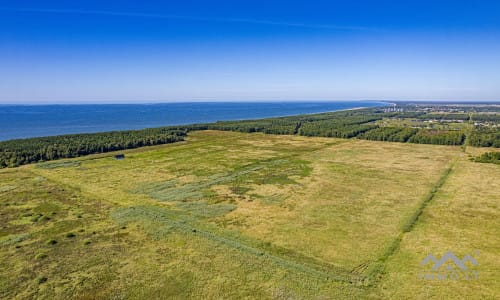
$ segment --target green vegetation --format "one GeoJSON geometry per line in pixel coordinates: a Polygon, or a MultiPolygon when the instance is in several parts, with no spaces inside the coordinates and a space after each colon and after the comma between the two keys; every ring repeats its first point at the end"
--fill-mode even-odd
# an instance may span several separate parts
{"type": "Polygon", "coordinates": [[[427,130],[423,129],[418,131],[417,133],[409,138],[409,142],[416,143],[428,144],[449,145],[462,145],[465,139],[465,134],[462,132],[451,131],[437,130],[427,130]]]}
{"type": "MultiPolygon", "coordinates": [[[[462,147],[369,141],[384,132],[380,130],[362,139],[344,139],[204,130],[190,132],[185,142],[123,151],[127,158],[119,162],[109,155],[97,155],[0,170],[0,299],[51,299],[81,298],[90,299],[198,298],[209,299],[332,299],[405,299],[421,294],[428,298],[494,299],[500,292],[496,271],[500,267],[496,255],[500,247],[499,232],[500,168],[494,164],[480,164],[469,160],[462,147]],[[419,263],[429,252],[441,257],[449,249],[461,257],[472,254],[479,261],[480,281],[428,282],[419,278],[419,272],[426,270],[419,263]]],[[[486,149],[466,147],[466,152],[474,156],[482,154],[486,149]]],[[[396,136],[403,131],[388,128],[386,137],[396,136]]]]}
{"type": "Polygon", "coordinates": [[[500,148],[500,129],[498,128],[493,129],[485,128],[476,128],[472,133],[469,138],[469,145],[479,147],[491,147],[500,148]]]}
{"type": "MultiPolygon", "coordinates": [[[[0,168],[5,167],[14,167],[26,164],[63,158],[72,158],[92,154],[153,145],[164,144],[182,141],[185,135],[184,131],[161,128],[132,131],[122,131],[88,134],[78,134],[38,138],[5,141],[0,143],[0,168]]],[[[57,165],[47,165],[44,167],[57,167],[57,165]]]]}
{"type": "Polygon", "coordinates": [[[475,162],[488,163],[500,164],[500,152],[486,152],[475,158],[474,159],[475,162]]]}
{"type": "Polygon", "coordinates": [[[357,137],[363,139],[379,141],[402,142],[407,142],[410,138],[416,134],[418,130],[413,128],[389,127],[381,127],[374,129],[367,132],[357,137]]]}
{"type": "Polygon", "coordinates": [[[68,167],[75,167],[80,165],[80,162],[76,161],[59,161],[55,162],[47,162],[41,163],[36,166],[39,168],[48,169],[52,169],[68,167]]]}
{"type": "MultiPolygon", "coordinates": [[[[260,132],[268,134],[293,135],[324,137],[351,138],[395,142],[446,145],[462,145],[467,141],[467,145],[481,147],[500,147],[500,114],[492,113],[498,107],[492,106],[485,112],[469,111],[466,106],[467,113],[443,113],[418,111],[419,106],[403,105],[404,111],[388,112],[380,108],[365,109],[255,120],[215,122],[216,123],[166,127],[133,131],[124,131],[90,134],[80,134],[18,140],[0,142],[0,168],[18,166],[31,163],[66,158],[71,158],[91,154],[156,145],[172,143],[182,141],[188,132],[203,130],[218,130],[251,133],[260,132]]],[[[76,162],[65,161],[40,165],[41,168],[54,168],[69,167],[76,162]]]]}
{"type": "Polygon", "coordinates": [[[499,166],[491,164],[478,164],[463,159],[459,159],[441,188],[435,194],[422,213],[413,229],[403,237],[398,249],[386,263],[375,294],[377,298],[405,299],[410,292],[413,297],[418,294],[427,299],[496,299],[500,293],[500,288],[494,275],[500,268],[500,264],[496,257],[500,246],[499,234],[500,222],[498,207],[500,196],[499,166]],[[468,254],[477,260],[478,266],[467,264],[469,274],[476,271],[480,273],[477,279],[466,280],[463,274],[452,268],[452,272],[443,267],[440,273],[460,276],[456,279],[438,280],[422,279],[422,274],[429,273],[431,265],[424,268],[419,264],[430,252],[440,259],[447,251],[451,251],[461,259],[468,254]]]}

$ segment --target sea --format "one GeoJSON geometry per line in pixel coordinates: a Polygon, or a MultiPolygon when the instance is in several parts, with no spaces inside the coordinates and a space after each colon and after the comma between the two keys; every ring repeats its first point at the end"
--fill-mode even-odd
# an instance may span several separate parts
{"type": "Polygon", "coordinates": [[[386,106],[390,103],[377,101],[307,101],[299,102],[193,102],[150,104],[93,104],[49,105],[0,105],[0,141],[25,138],[80,133],[90,133],[121,130],[132,130],[165,126],[215,122],[219,121],[253,119],[335,111],[365,107],[386,106]]]}

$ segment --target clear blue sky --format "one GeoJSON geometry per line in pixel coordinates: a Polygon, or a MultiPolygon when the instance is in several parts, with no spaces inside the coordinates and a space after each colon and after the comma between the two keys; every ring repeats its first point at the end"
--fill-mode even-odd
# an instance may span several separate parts
{"type": "Polygon", "coordinates": [[[263,1],[259,0],[245,1],[50,1],[0,1],[0,103],[121,102],[146,102],[208,100],[318,100],[387,99],[500,100],[500,1],[477,0],[445,1],[434,0],[404,1],[263,1]]]}

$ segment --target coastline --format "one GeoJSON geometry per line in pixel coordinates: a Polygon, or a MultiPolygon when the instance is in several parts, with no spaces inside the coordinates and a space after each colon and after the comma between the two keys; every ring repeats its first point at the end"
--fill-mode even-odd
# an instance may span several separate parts
{"type": "Polygon", "coordinates": [[[382,101],[333,101],[328,103],[322,102],[268,102],[267,106],[261,107],[265,103],[251,102],[244,103],[236,102],[215,104],[211,102],[199,103],[177,103],[172,107],[172,103],[162,103],[160,108],[142,104],[124,105],[65,105],[31,106],[19,105],[19,110],[14,106],[3,106],[10,107],[11,111],[4,112],[4,134],[0,136],[0,142],[77,134],[89,134],[116,131],[125,131],[176,126],[186,126],[198,124],[208,124],[220,122],[245,121],[273,118],[281,118],[305,115],[310,115],[343,111],[356,110],[391,105],[382,101]],[[322,110],[312,111],[315,105],[321,105],[326,107],[315,107],[322,110]],[[362,104],[360,106],[345,108],[346,105],[362,104]],[[336,104],[340,107],[332,109],[336,104]],[[68,117],[74,115],[75,119],[68,117]],[[78,111],[83,107],[83,112],[78,111]]]}

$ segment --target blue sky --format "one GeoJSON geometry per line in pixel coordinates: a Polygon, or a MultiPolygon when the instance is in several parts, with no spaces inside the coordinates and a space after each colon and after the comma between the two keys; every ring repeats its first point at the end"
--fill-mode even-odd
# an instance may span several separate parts
{"type": "Polygon", "coordinates": [[[383,1],[101,1],[0,1],[0,103],[162,102],[173,101],[256,100],[342,100],[369,99],[392,100],[500,100],[500,1],[383,1]]]}

